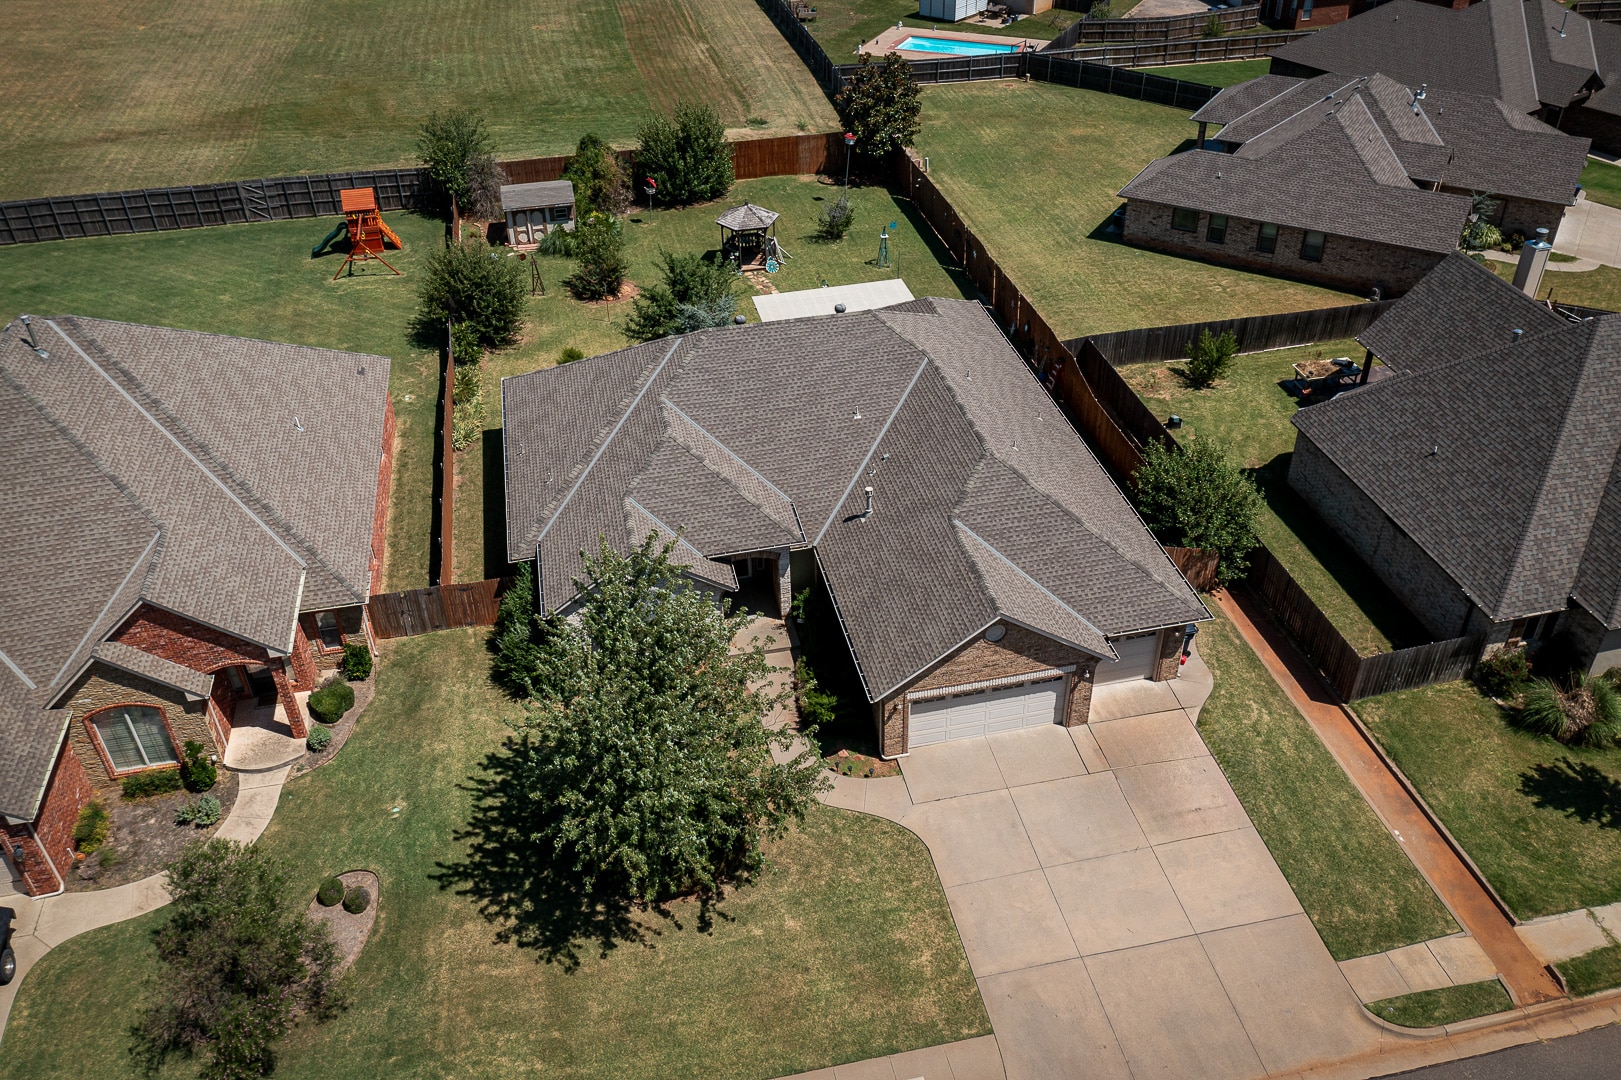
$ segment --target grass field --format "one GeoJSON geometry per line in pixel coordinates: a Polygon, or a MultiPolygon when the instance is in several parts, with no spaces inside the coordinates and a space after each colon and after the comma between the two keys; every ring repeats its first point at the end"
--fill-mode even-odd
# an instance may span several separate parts
{"type": "Polygon", "coordinates": [[[627,144],[646,115],[683,99],[712,102],[729,128],[766,134],[832,130],[837,116],[811,76],[758,6],[748,0],[599,0],[578,4],[500,0],[226,0],[180,6],[163,0],[130,0],[113,6],[91,0],[14,0],[0,7],[0,30],[10,43],[0,81],[7,108],[0,111],[0,200],[403,164],[413,160],[416,133],[428,112],[457,105],[485,114],[503,157],[564,153],[588,130],[627,144]]]}
{"type": "Polygon", "coordinates": [[[1006,26],[997,26],[966,23],[950,24],[920,17],[918,0],[814,0],[818,18],[805,24],[835,63],[853,63],[859,46],[899,22],[909,27],[926,30],[941,29],[964,33],[1050,40],[1082,17],[1081,13],[1052,9],[1006,26]]]}
{"type": "Polygon", "coordinates": [[[1513,1009],[1513,1001],[1498,978],[1470,984],[1448,986],[1369,1003],[1366,1007],[1376,1015],[1400,1026],[1417,1029],[1440,1026],[1513,1009]]]}
{"type": "Polygon", "coordinates": [[[1214,692],[1200,713],[1198,728],[1334,958],[1344,960],[1443,936],[1457,929],[1446,909],[1231,623],[1219,615],[1214,622],[1203,624],[1197,639],[1201,655],[1216,674],[1214,692]]]}
{"type": "MultiPolygon", "coordinates": [[[[654,935],[646,945],[624,944],[602,959],[590,948],[573,974],[516,946],[499,944],[471,900],[436,880],[442,867],[461,862],[468,845],[452,836],[467,820],[471,796],[465,784],[507,730],[498,722],[515,707],[489,685],[483,632],[450,631],[386,644],[378,692],[350,742],[333,762],[289,784],[262,844],[292,864],[299,891],[311,896],[321,876],[351,868],[373,868],[382,878],[378,924],[354,971],[353,1008],[329,1025],[298,1028],[281,1048],[275,1073],[279,1080],[444,1077],[603,1078],[696,1076],[758,1080],[987,1033],[989,1025],[929,854],[913,834],[878,818],[824,808],[768,851],[773,865],[759,884],[733,892],[708,933],[697,929],[690,905],[676,904],[677,923],[650,917],[654,935]]],[[[28,975],[9,1021],[0,1073],[7,1080],[99,1080],[131,1076],[125,1032],[155,967],[148,934],[165,917],[162,911],[69,940],[28,975]]],[[[197,1067],[178,1064],[165,1075],[195,1076],[197,1067]]]]}
{"type": "MultiPolygon", "coordinates": [[[[1544,275],[1538,290],[1538,299],[1552,299],[1557,302],[1597,308],[1609,311],[1621,311],[1621,268],[1600,266],[1591,270],[1575,272],[1547,271],[1544,275]]],[[[1487,264],[1503,279],[1512,281],[1515,265],[1494,260],[1487,264]]]]}
{"type": "Polygon", "coordinates": [[[1157,363],[1129,365],[1118,370],[1159,418],[1175,413],[1183,418],[1182,438],[1209,438],[1218,442],[1237,463],[1249,469],[1265,499],[1264,509],[1256,522],[1256,534],[1352,645],[1365,655],[1427,641],[1427,635],[1401,603],[1288,485],[1287,476],[1297,432],[1290,420],[1299,406],[1278,384],[1293,377],[1293,364],[1306,360],[1350,356],[1360,361],[1364,351],[1353,339],[1238,356],[1227,376],[1210,388],[1195,389],[1180,375],[1181,365],[1157,363]]]}
{"type": "Polygon", "coordinates": [[[1518,918],[1527,919],[1621,900],[1621,749],[1577,749],[1518,731],[1506,724],[1503,710],[1468,683],[1455,682],[1358,701],[1354,708],[1518,918]]]}
{"type": "Polygon", "coordinates": [[[1153,74],[1218,87],[1228,87],[1269,73],[1270,58],[1258,59],[1157,67],[1148,67],[1137,69],[1153,74]]]}
{"type": "Polygon", "coordinates": [[[923,130],[916,149],[931,158],[932,178],[1013,280],[1062,338],[1114,330],[1341,305],[1361,299],[1326,289],[1133,248],[1104,237],[1100,227],[1122,202],[1114,194],[1150,161],[1169,153],[1197,134],[1184,111],[1109,95],[1038,83],[1001,81],[929,87],[924,94],[923,130]]]}
{"type": "Polygon", "coordinates": [[[1572,997],[1581,997],[1621,985],[1621,944],[1611,944],[1563,962],[1556,966],[1564,979],[1572,997]]]}
{"type": "Polygon", "coordinates": [[[1621,166],[1589,158],[1581,174],[1580,181],[1588,196],[1591,200],[1613,207],[1621,207],[1621,166]]]}
{"type": "MultiPolygon", "coordinates": [[[[406,330],[416,306],[416,273],[444,234],[441,221],[397,212],[386,217],[408,245],[388,258],[406,275],[397,279],[378,268],[361,277],[329,281],[341,256],[310,260],[308,251],[331,227],[326,218],[0,248],[0,322],[19,314],[79,314],[388,355],[395,362],[391,384],[398,421],[399,450],[384,580],[389,590],[427,585],[433,442],[438,376],[437,356],[412,348],[406,330]]],[[[898,269],[916,295],[972,296],[963,278],[942,268],[908,204],[899,204],[882,188],[854,188],[857,221],[851,236],[833,246],[810,239],[821,200],[835,191],[811,178],[784,177],[743,182],[729,197],[732,203],[748,199],[783,213],[777,234],[793,258],[773,280],[784,290],[877,279],[895,273],[875,266],[877,230],[895,220],[892,242],[898,269]]],[[[487,366],[488,424],[500,425],[498,377],[553,363],[566,345],[592,355],[627,345],[622,329],[630,304],[588,305],[570,299],[560,281],[572,271],[571,261],[542,259],[547,293],[530,301],[526,337],[518,347],[491,356],[487,366]]],[[[719,242],[713,219],[726,202],[674,211],[636,212],[625,225],[632,282],[656,283],[658,251],[706,250],[719,242]]],[[[498,438],[459,454],[457,572],[462,580],[479,580],[503,565],[498,520],[484,526],[483,452],[499,453],[498,438]]],[[[754,319],[754,306],[745,299],[739,310],[754,319]]],[[[499,492],[490,509],[500,511],[499,492]]]]}

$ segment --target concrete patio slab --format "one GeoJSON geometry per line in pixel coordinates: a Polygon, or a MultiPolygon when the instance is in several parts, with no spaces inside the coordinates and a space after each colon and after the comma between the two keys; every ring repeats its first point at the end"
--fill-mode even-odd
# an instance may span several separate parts
{"type": "Polygon", "coordinates": [[[946,889],[946,895],[972,969],[979,978],[1074,958],[1079,955],[1044,873],[1033,872],[979,881],[946,889]]]}
{"type": "Polygon", "coordinates": [[[1148,848],[1047,869],[1047,878],[1079,952],[1084,956],[1134,947],[1192,935],[1194,930],[1152,850],[1148,848]]]}
{"type": "Polygon", "coordinates": [[[1006,785],[987,739],[973,738],[915,748],[901,760],[901,769],[913,803],[920,804],[1002,788],[1006,785]]]}
{"type": "Polygon", "coordinates": [[[1182,708],[1170,682],[1152,682],[1145,679],[1134,679],[1126,681],[1096,685],[1093,690],[1088,718],[1091,725],[1126,717],[1158,713],[1182,708]]]}
{"type": "Polygon", "coordinates": [[[1261,922],[1299,913],[1303,909],[1257,832],[1252,827],[1199,837],[1157,847],[1155,852],[1195,931],[1202,933],[1246,923],[1261,922]]]}
{"type": "Polygon", "coordinates": [[[1358,999],[1304,913],[1273,921],[1249,924],[1201,935],[1200,941],[1268,1072],[1300,1070],[1377,1050],[1382,1029],[1363,1015],[1358,999]],[[1309,1041],[1300,1037],[1305,1030],[1313,1034],[1309,1041]]]}
{"type": "Polygon", "coordinates": [[[1554,251],[1612,266],[1621,265],[1621,210],[1595,202],[1584,196],[1567,209],[1551,244],[1554,251]]]}
{"type": "Polygon", "coordinates": [[[1516,929],[1520,937],[1538,958],[1546,963],[1557,963],[1604,946],[1610,943],[1601,925],[1583,909],[1520,924],[1516,929]]]}
{"type": "Polygon", "coordinates": [[[1095,956],[1083,960],[1133,1076],[1198,1077],[1202,1080],[1247,1080],[1264,1074],[1264,1066],[1203,947],[1196,938],[1186,938],[1095,956]]]}
{"type": "Polygon", "coordinates": [[[1401,974],[1407,985],[1407,992],[1419,992],[1451,985],[1452,981],[1424,943],[1420,943],[1391,951],[1387,954],[1396,970],[1401,974]]]}
{"type": "Polygon", "coordinates": [[[1494,965],[1477,940],[1469,936],[1460,934],[1427,942],[1430,951],[1453,983],[1460,985],[1491,979],[1498,974],[1494,965]]]}
{"type": "Polygon", "coordinates": [[[1248,818],[1215,761],[1208,756],[1114,770],[1114,774],[1150,842],[1157,845],[1201,835],[1229,831],[1249,826],[1248,818]]]}
{"type": "Polygon", "coordinates": [[[1037,969],[1012,972],[979,980],[980,989],[993,1026],[1009,1080],[1055,1080],[1059,1078],[1086,1078],[1092,1080],[1131,1080],[1132,1075],[1083,961],[1077,959],[1037,969]]]}
{"type": "Polygon", "coordinates": [[[1067,729],[1054,724],[991,735],[985,739],[992,752],[1006,786],[1013,788],[1084,774],[1088,771],[1067,729]]]}
{"type": "Polygon", "coordinates": [[[1087,770],[1094,773],[1108,771],[1110,766],[1105,756],[1098,745],[1089,725],[1079,725],[1068,730],[1087,770]]]}
{"type": "Polygon", "coordinates": [[[1092,725],[1093,733],[1112,767],[1118,769],[1159,762],[1209,756],[1208,749],[1183,709],[1122,719],[1092,725]]]}
{"type": "Polygon", "coordinates": [[[984,1036],[979,1038],[947,1044],[946,1049],[951,1069],[952,1080],[1005,1080],[1005,1071],[998,1041],[995,1036],[984,1036]]]}
{"type": "Polygon", "coordinates": [[[1362,1003],[1382,1000],[1410,992],[1407,983],[1385,952],[1339,962],[1339,968],[1362,1003]]]}
{"type": "Polygon", "coordinates": [[[946,801],[927,803],[908,813],[905,825],[922,837],[932,852],[943,886],[949,889],[957,885],[1038,869],[1039,863],[1010,796],[1006,789],[963,796],[946,801]]]}
{"type": "Polygon", "coordinates": [[[1048,867],[1147,847],[1149,843],[1111,772],[1079,776],[1013,789],[1012,796],[1021,820],[1041,864],[1048,867]]]}

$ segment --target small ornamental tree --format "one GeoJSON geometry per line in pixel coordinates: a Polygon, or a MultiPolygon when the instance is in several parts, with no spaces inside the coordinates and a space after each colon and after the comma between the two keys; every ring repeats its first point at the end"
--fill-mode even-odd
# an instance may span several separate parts
{"type": "Polygon", "coordinates": [[[200,1074],[206,1080],[245,1080],[270,1074],[275,1062],[273,1046],[303,1014],[324,1021],[345,1005],[337,976],[339,956],[325,928],[307,919],[303,899],[291,896],[284,869],[260,848],[217,839],[190,846],[165,872],[171,898],[167,921],[155,935],[156,952],[164,968],[142,995],[149,1004],[131,1031],[133,1059],[150,1075],[159,1072],[172,1055],[203,1056],[200,1074]]]}
{"type": "Polygon", "coordinates": [[[819,761],[808,747],[791,756],[793,733],[767,729],[763,717],[778,699],[760,688],[771,670],[761,644],[734,651],[733,640],[748,625],[748,615],[724,612],[670,561],[672,546],[650,535],[636,551],[621,556],[605,545],[586,560],[579,620],[548,619],[527,677],[537,699],[519,725],[508,773],[520,782],[526,812],[522,829],[582,897],[611,896],[650,906],[689,893],[711,900],[729,883],[749,880],[763,865],[761,843],[802,819],[823,782],[819,761]]]}
{"type": "Polygon", "coordinates": [[[494,144],[481,118],[463,109],[432,113],[420,132],[418,144],[419,158],[433,185],[449,202],[453,200],[465,212],[484,219],[499,213],[499,189],[503,180],[493,156],[494,144]]]}
{"type": "Polygon", "coordinates": [[[713,108],[707,104],[679,102],[671,116],[655,115],[641,126],[636,163],[638,173],[655,181],[656,191],[653,197],[659,204],[678,206],[717,199],[729,192],[735,180],[731,147],[726,141],[724,128],[713,108]]]}
{"type": "Polygon", "coordinates": [[[912,145],[921,128],[921,91],[913,78],[910,64],[896,53],[891,53],[875,63],[869,54],[863,54],[859,65],[834,101],[847,131],[855,136],[854,152],[863,171],[874,171],[882,167],[887,156],[894,150],[912,145]]]}
{"type": "Polygon", "coordinates": [[[647,289],[636,299],[624,332],[633,340],[644,341],[731,323],[737,309],[736,276],[730,269],[699,254],[676,255],[661,251],[664,268],[664,282],[647,289]]]}
{"type": "Polygon", "coordinates": [[[528,296],[528,273],[522,264],[476,238],[447,244],[429,258],[420,289],[416,328],[419,339],[432,345],[444,345],[446,321],[467,324],[473,330],[473,339],[482,346],[496,348],[515,344],[521,335],[528,296]]]}
{"type": "Polygon", "coordinates": [[[1192,345],[1186,371],[1187,377],[1196,387],[1207,388],[1225,375],[1237,354],[1237,342],[1235,334],[1230,330],[1214,335],[1206,328],[1192,345]]]}
{"type": "Polygon", "coordinates": [[[593,213],[578,224],[574,234],[575,272],[564,282],[578,299],[592,301],[616,298],[623,286],[629,264],[624,255],[624,239],[620,223],[608,214],[593,213]]]}
{"type": "Polygon", "coordinates": [[[837,200],[824,206],[818,218],[817,227],[817,236],[823,240],[832,241],[842,240],[854,223],[855,213],[846,193],[841,193],[837,200]]]}
{"type": "Polygon", "coordinates": [[[618,215],[627,211],[631,201],[629,181],[625,168],[611,148],[593,133],[581,137],[575,153],[565,164],[561,178],[573,184],[576,205],[580,212],[597,212],[618,215]]]}
{"type": "Polygon", "coordinates": [[[1247,554],[1255,547],[1254,520],[1261,507],[1261,497],[1253,481],[1228,460],[1221,450],[1207,441],[1192,441],[1182,452],[1152,442],[1135,477],[1139,509],[1162,543],[1218,551],[1219,559],[1218,579],[1225,585],[1242,577],[1248,566],[1247,554]]]}

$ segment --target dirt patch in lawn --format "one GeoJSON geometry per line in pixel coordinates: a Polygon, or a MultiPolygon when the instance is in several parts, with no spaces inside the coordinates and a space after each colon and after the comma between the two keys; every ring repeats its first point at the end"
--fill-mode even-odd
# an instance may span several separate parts
{"type": "Polygon", "coordinates": [[[294,764],[289,779],[311,771],[334,758],[353,732],[361,715],[375,694],[376,676],[375,672],[367,679],[349,683],[354,691],[354,703],[337,723],[329,728],[333,737],[326,749],[318,753],[307,750],[307,743],[304,757],[294,764]]]}
{"type": "Polygon", "coordinates": [[[115,793],[100,797],[114,822],[106,843],[65,875],[68,892],[82,892],[111,888],[157,874],[189,844],[211,837],[229,817],[239,788],[237,775],[221,768],[215,786],[207,792],[221,803],[221,821],[207,828],[174,823],[177,808],[201,796],[184,791],[138,800],[126,800],[115,793]]]}
{"type": "Polygon", "coordinates": [[[377,873],[365,870],[356,870],[337,875],[347,890],[362,887],[371,892],[371,904],[360,914],[351,914],[339,903],[328,908],[312,898],[307,914],[312,920],[327,927],[340,955],[339,972],[345,970],[353,964],[364,946],[375,923],[380,899],[380,883],[377,873]]]}

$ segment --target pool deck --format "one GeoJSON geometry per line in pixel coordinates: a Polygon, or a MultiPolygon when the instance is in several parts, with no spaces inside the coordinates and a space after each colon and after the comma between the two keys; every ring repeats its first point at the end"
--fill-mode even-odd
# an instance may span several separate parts
{"type": "Polygon", "coordinates": [[[915,36],[1006,46],[1016,46],[1028,50],[1038,49],[1048,43],[1042,40],[967,33],[944,30],[932,30],[913,27],[890,27],[870,41],[864,43],[857,52],[878,57],[894,51],[909,59],[950,59],[952,54],[896,49],[897,45],[908,37],[915,36]]]}

